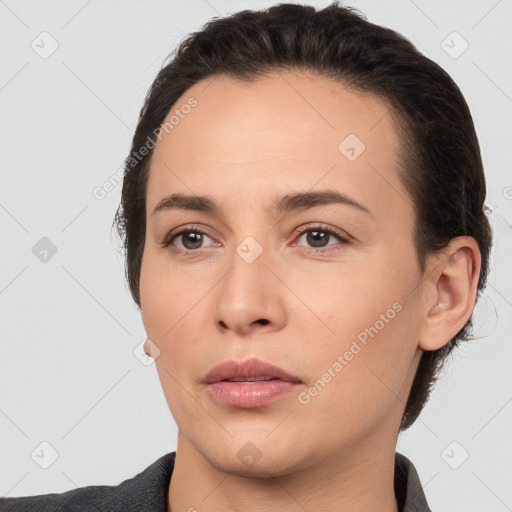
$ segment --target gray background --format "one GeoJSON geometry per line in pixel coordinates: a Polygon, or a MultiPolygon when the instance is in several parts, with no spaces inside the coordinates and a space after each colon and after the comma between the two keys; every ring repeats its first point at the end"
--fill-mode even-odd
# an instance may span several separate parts
{"type": "MultiPolygon", "coordinates": [[[[247,8],[273,6],[273,1],[192,0],[188,1],[52,1],[44,2],[0,0],[0,173],[0,257],[0,495],[17,496],[61,491],[92,484],[115,484],[135,475],[160,456],[176,448],[176,428],[164,398],[154,365],[147,366],[136,356],[146,333],[125,284],[118,238],[109,230],[120,198],[120,184],[97,200],[93,192],[116,174],[126,156],[143,98],[165,57],[187,33],[199,29],[209,18],[247,8]]],[[[512,4],[511,0],[451,1],[403,0],[381,2],[356,0],[346,4],[360,8],[371,21],[396,29],[450,73],[464,93],[474,117],[488,177],[488,200],[496,240],[488,287],[475,312],[478,340],[460,348],[447,366],[430,402],[415,425],[400,437],[398,449],[414,461],[433,511],[512,511],[512,380],[510,376],[512,296],[510,264],[512,252],[512,76],[510,63],[512,4]]],[[[305,2],[322,8],[330,2],[305,2]]]]}

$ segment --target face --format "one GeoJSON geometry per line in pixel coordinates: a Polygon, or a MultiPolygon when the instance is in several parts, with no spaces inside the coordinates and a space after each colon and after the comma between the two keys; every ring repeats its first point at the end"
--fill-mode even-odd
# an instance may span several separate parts
{"type": "Polygon", "coordinates": [[[419,359],[418,332],[422,298],[421,276],[413,241],[413,203],[399,180],[399,139],[387,104],[377,97],[352,90],[330,79],[302,73],[282,72],[248,85],[223,76],[194,85],[178,100],[172,111],[194,100],[195,108],[183,108],[178,122],[156,142],[147,187],[146,232],[140,287],[142,318],[148,337],[160,352],[155,361],[165,396],[179,429],[178,450],[189,450],[219,469],[249,475],[266,474],[281,475],[343,456],[349,457],[378,444],[394,445],[405,403],[419,359]],[[174,194],[204,198],[193,200],[165,199],[174,194]],[[219,364],[228,362],[220,371],[212,370],[219,364]],[[254,382],[255,377],[275,380],[254,382]]]}

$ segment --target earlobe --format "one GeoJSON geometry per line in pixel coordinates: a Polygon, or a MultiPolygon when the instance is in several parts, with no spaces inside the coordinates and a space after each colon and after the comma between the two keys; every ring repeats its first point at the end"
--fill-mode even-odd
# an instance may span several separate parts
{"type": "Polygon", "coordinates": [[[429,297],[429,301],[425,302],[424,315],[419,335],[419,348],[430,351],[438,349],[445,345],[460,331],[472,314],[476,300],[477,291],[481,262],[481,257],[477,242],[474,238],[461,236],[451,240],[448,246],[444,249],[424,285],[431,288],[425,295],[429,297]]]}

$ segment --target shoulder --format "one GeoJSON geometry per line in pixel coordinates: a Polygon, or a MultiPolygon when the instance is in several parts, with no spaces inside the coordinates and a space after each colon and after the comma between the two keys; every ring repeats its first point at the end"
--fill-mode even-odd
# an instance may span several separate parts
{"type": "Polygon", "coordinates": [[[94,485],[79,488],[61,493],[56,493],[26,497],[10,498],[0,498],[0,512],[70,512],[74,511],[89,512],[98,512],[106,510],[113,512],[127,512],[131,511],[144,512],[166,512],[168,487],[174,466],[175,451],[161,457],[140,473],[116,486],[94,485]]]}

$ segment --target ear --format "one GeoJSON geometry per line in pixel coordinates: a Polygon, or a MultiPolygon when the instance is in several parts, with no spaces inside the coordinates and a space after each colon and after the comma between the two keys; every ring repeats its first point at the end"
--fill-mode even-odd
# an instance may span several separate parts
{"type": "Polygon", "coordinates": [[[452,239],[446,248],[434,256],[432,265],[423,284],[426,289],[422,323],[419,333],[419,348],[430,351],[435,350],[445,345],[460,331],[472,314],[475,305],[482,258],[475,238],[462,236],[452,239]]]}

